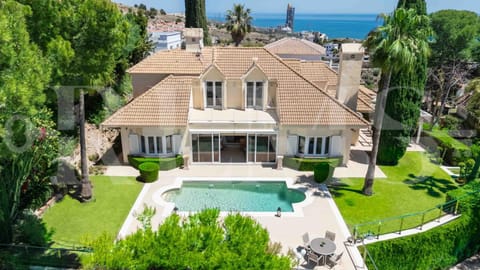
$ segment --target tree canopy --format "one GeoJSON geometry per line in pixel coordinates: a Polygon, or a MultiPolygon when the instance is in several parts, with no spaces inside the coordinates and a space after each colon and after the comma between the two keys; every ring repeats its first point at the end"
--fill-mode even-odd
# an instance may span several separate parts
{"type": "Polygon", "coordinates": [[[246,10],[244,5],[234,4],[232,10],[227,10],[226,21],[226,27],[228,31],[230,31],[233,40],[236,46],[240,46],[239,45],[246,35],[248,33],[251,31],[251,26],[253,18],[250,15],[251,11],[248,7],[246,10]]]}
{"type": "Polygon", "coordinates": [[[432,55],[430,65],[433,66],[452,61],[464,59],[466,51],[473,40],[479,37],[480,27],[480,17],[476,13],[471,11],[449,10],[441,10],[430,15],[431,19],[431,23],[434,33],[434,41],[431,45],[432,49],[432,55]]]}
{"type": "MultiPolygon", "coordinates": [[[[378,156],[378,163],[385,165],[396,165],[406,151],[420,115],[420,108],[428,73],[427,70],[428,59],[419,55],[416,60],[414,71],[400,70],[393,73],[390,85],[390,89],[385,108],[385,116],[380,140],[378,156]]],[[[398,3],[398,8],[412,8],[419,15],[426,15],[426,4],[425,0],[400,0],[398,3]]],[[[419,26],[430,30],[430,24],[419,26]]]]}
{"type": "Polygon", "coordinates": [[[112,269],[236,269],[291,269],[291,262],[288,257],[277,255],[278,250],[272,249],[269,240],[268,231],[250,217],[245,217],[239,214],[229,214],[222,222],[218,220],[219,209],[208,209],[183,219],[175,214],[167,218],[159,227],[156,232],[149,229],[138,231],[125,239],[115,242],[107,237],[103,237],[93,242],[93,254],[84,257],[82,262],[85,269],[95,269],[99,268],[112,269]]]}

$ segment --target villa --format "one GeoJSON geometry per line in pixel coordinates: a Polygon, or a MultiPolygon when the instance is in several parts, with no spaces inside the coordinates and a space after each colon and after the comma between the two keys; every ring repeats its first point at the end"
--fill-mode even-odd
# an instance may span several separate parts
{"type": "Polygon", "coordinates": [[[120,128],[123,160],[127,160],[129,155],[164,157],[182,155],[186,164],[222,164],[226,163],[261,164],[275,164],[281,169],[283,157],[292,156],[311,158],[340,157],[344,165],[349,160],[351,143],[355,143],[360,129],[368,127],[370,123],[361,116],[372,112],[372,91],[360,85],[360,75],[364,52],[360,44],[346,44],[342,45],[340,69],[338,74],[323,63],[281,58],[266,48],[210,47],[203,47],[201,29],[188,29],[184,33],[187,49],[157,52],[128,70],[132,78],[134,99],[102,123],[102,128],[120,128]]]}

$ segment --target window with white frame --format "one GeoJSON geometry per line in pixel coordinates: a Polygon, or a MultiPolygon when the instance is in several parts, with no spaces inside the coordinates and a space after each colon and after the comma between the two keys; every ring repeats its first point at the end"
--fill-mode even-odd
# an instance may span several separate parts
{"type": "Polygon", "coordinates": [[[174,153],[173,152],[172,134],[167,136],[141,136],[141,140],[140,143],[142,153],[148,154],[151,155],[161,155],[174,153]]]}
{"type": "Polygon", "coordinates": [[[221,107],[222,105],[222,82],[220,81],[208,81],[205,83],[206,93],[206,107],[221,107]]]}
{"type": "Polygon", "coordinates": [[[249,108],[263,108],[263,82],[261,81],[252,82],[254,81],[250,82],[246,82],[246,107],[249,108]]]}
{"type": "Polygon", "coordinates": [[[330,137],[327,136],[323,137],[309,137],[299,136],[298,139],[298,147],[297,152],[298,154],[311,155],[328,155],[330,151],[330,137]]]}

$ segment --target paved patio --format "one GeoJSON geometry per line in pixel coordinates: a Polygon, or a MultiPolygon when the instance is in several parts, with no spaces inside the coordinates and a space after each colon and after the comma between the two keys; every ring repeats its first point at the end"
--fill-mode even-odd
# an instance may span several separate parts
{"type": "MultiPolygon", "coordinates": [[[[279,218],[272,213],[265,216],[251,215],[268,230],[272,241],[281,243],[284,254],[290,249],[294,249],[303,244],[302,235],[308,232],[311,239],[324,236],[326,230],[336,233],[335,243],[337,247],[336,254],[345,251],[339,265],[336,269],[364,269],[362,258],[356,247],[345,245],[346,239],[351,235],[339,211],[325,186],[312,182],[312,172],[301,172],[289,169],[277,170],[270,167],[255,165],[194,165],[188,170],[178,169],[160,172],[159,180],[153,183],[145,185],[122,228],[118,237],[123,237],[137,230],[141,226],[132,215],[142,211],[144,205],[155,206],[158,211],[152,220],[152,226],[157,227],[172,211],[172,207],[161,205],[154,201],[158,201],[158,190],[167,186],[174,184],[177,178],[183,178],[206,177],[213,178],[229,177],[291,179],[295,182],[295,187],[305,189],[310,196],[309,203],[304,206],[302,210],[295,214],[285,213],[279,218]]],[[[109,168],[106,173],[110,175],[139,175],[132,170],[125,166],[109,168]]],[[[311,269],[311,266],[304,263],[302,269],[311,269]]],[[[351,168],[352,173],[363,173],[355,169],[351,168]]]]}

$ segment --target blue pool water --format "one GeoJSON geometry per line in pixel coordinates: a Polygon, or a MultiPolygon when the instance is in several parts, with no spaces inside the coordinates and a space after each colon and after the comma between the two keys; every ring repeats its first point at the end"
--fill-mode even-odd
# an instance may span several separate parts
{"type": "Polygon", "coordinates": [[[164,200],[175,203],[175,206],[181,211],[198,211],[207,208],[217,208],[223,211],[269,212],[276,212],[278,207],[282,208],[282,212],[293,212],[292,203],[297,203],[303,201],[306,197],[304,193],[300,191],[288,188],[284,181],[275,182],[227,181],[210,181],[184,181],[181,188],[170,190],[162,194],[164,200]]]}

